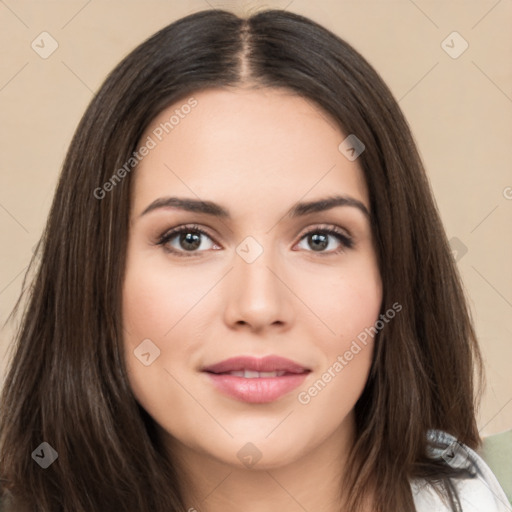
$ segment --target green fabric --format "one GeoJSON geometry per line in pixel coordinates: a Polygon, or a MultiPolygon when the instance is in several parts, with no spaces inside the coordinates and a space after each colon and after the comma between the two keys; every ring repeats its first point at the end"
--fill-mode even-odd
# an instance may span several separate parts
{"type": "Polygon", "coordinates": [[[483,444],[479,453],[495,475],[511,504],[512,504],[512,429],[502,433],[493,435],[483,438],[483,444]]]}

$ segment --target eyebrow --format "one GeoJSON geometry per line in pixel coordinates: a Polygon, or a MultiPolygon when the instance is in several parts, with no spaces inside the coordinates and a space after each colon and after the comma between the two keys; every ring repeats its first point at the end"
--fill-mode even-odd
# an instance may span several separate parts
{"type": "MultiPolygon", "coordinates": [[[[232,219],[229,211],[218,204],[213,202],[195,199],[172,197],[163,197],[155,200],[146,207],[139,217],[141,217],[155,210],[160,209],[174,208],[192,212],[200,213],[226,219],[232,219]]],[[[336,195],[325,198],[308,202],[296,203],[287,213],[290,217],[294,218],[330,209],[341,206],[347,206],[359,209],[366,217],[370,218],[370,213],[364,204],[360,201],[350,196],[344,196],[336,195]]]]}

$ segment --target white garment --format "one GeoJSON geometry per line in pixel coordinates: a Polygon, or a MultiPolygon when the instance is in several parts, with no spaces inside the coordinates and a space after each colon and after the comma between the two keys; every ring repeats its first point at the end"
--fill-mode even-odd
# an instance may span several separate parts
{"type": "MultiPolygon", "coordinates": [[[[466,467],[473,473],[475,477],[462,479],[452,478],[451,480],[458,495],[463,512],[512,512],[512,507],[499,483],[489,467],[484,461],[474,450],[459,442],[452,436],[445,432],[437,430],[429,430],[428,437],[433,440],[442,443],[442,448],[431,449],[431,457],[444,460],[452,467],[466,467]]],[[[442,499],[429,483],[423,480],[413,480],[411,484],[416,512],[452,512],[451,508],[442,499]]]]}

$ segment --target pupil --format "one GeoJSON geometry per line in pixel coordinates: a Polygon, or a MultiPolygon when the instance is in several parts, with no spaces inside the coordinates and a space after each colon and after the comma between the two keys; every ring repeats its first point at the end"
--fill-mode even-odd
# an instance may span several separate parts
{"type": "Polygon", "coordinates": [[[180,243],[185,244],[184,247],[186,249],[197,249],[200,245],[200,235],[198,234],[186,233],[181,235],[180,239],[180,243]],[[188,248],[187,244],[189,244],[188,248]]]}
{"type": "Polygon", "coordinates": [[[316,248],[324,249],[328,246],[328,242],[327,237],[325,234],[313,234],[312,236],[311,234],[311,239],[314,243],[315,244],[311,246],[314,250],[318,250],[316,248]],[[317,242],[321,242],[318,245],[317,242]]]}

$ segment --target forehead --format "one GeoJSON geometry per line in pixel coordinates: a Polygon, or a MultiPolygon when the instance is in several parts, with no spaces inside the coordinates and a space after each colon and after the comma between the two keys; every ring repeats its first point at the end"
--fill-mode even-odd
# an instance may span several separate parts
{"type": "Polygon", "coordinates": [[[241,207],[268,208],[336,193],[352,195],[368,206],[366,186],[362,172],[357,161],[349,161],[337,147],[346,138],[331,117],[310,100],[291,93],[287,90],[262,88],[264,89],[210,89],[197,92],[163,110],[149,125],[139,144],[147,143],[151,148],[136,168],[134,191],[134,212],[141,211],[147,203],[162,195],[178,195],[195,196],[241,207]]]}

